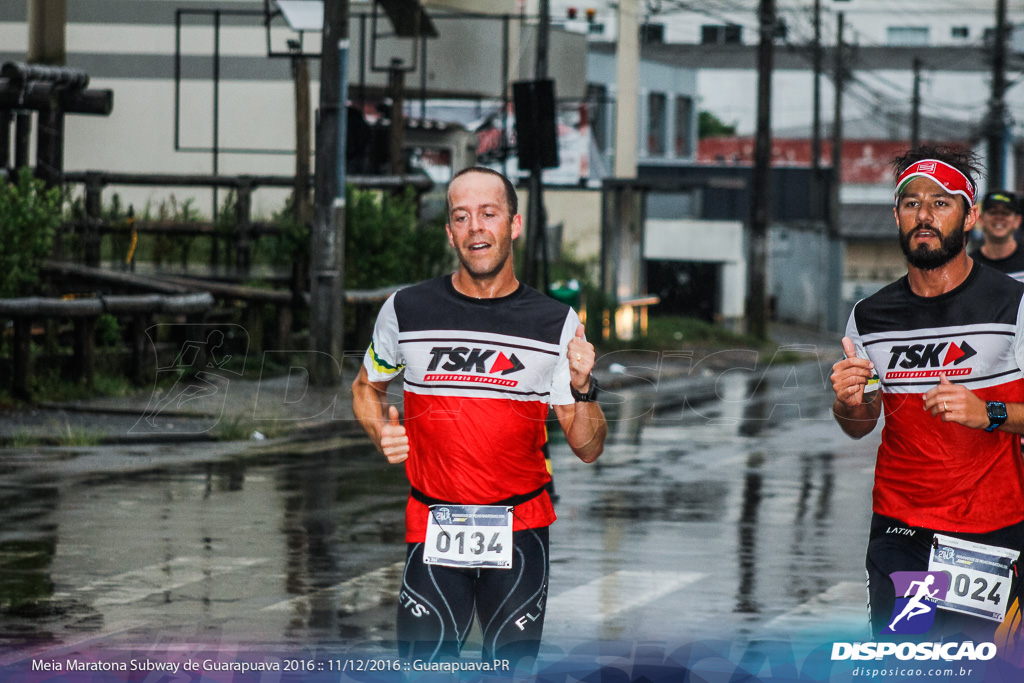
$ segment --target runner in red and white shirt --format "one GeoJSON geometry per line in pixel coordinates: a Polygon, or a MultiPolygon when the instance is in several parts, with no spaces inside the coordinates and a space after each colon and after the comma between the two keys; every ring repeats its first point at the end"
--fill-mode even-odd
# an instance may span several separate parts
{"type": "Polygon", "coordinates": [[[459,172],[449,185],[447,233],[460,262],[457,272],[398,291],[382,307],[363,366],[353,385],[353,408],[364,429],[391,464],[404,463],[411,487],[406,513],[407,558],[399,600],[397,630],[400,656],[427,661],[459,656],[476,614],[481,624],[484,661],[505,660],[527,669],[539,651],[548,583],[548,526],[556,519],[546,487],[550,480],[544,457],[545,421],[552,406],[571,449],[583,462],[594,462],[603,450],[608,425],[596,400],[597,384],[591,373],[596,355],[574,310],[520,283],[513,272],[512,243],[523,229],[514,188],[503,175],[479,166],[459,172]],[[404,425],[396,407],[387,405],[386,385],[404,370],[404,425]]]}
{"type": "MultiPolygon", "coordinates": [[[[890,575],[897,571],[935,571],[939,559],[931,554],[947,536],[1017,553],[1024,549],[1024,475],[1019,438],[1024,426],[1024,284],[974,262],[965,251],[965,237],[978,218],[971,156],[944,149],[920,148],[896,160],[897,181],[895,215],[901,247],[908,261],[908,275],[856,304],[843,343],[846,358],[835,364],[831,378],[835,396],[833,416],[848,435],[859,439],[872,431],[885,410],[885,421],[876,461],[872,522],[867,557],[870,618],[875,635],[886,633],[897,597],[890,575]]],[[[949,608],[938,611],[936,624],[948,635],[964,630],[992,637],[1005,610],[1011,621],[1021,606],[1013,596],[1012,568],[1002,567],[1003,578],[990,574],[985,592],[973,585],[962,600],[949,591],[949,608]],[[1005,592],[988,590],[998,581],[1006,585],[1005,592]]],[[[966,574],[956,586],[958,596],[973,575],[966,574]]]]}

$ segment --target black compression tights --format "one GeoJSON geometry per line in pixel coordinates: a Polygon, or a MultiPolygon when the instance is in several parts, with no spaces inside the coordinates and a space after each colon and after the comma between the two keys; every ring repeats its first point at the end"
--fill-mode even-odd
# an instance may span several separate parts
{"type": "Polygon", "coordinates": [[[539,650],[548,582],[548,527],[518,531],[513,534],[513,569],[465,569],[423,564],[423,543],[408,543],[406,564],[399,598],[397,632],[399,655],[410,660],[434,661],[458,657],[471,628],[474,614],[478,615],[483,635],[482,654],[484,661],[509,660],[513,667],[524,658],[535,658],[539,650]]]}
{"type": "MultiPolygon", "coordinates": [[[[919,527],[911,527],[896,519],[875,513],[872,517],[871,528],[866,560],[868,583],[869,611],[872,633],[877,637],[894,617],[893,611],[896,599],[894,586],[889,574],[898,571],[926,571],[928,567],[932,539],[936,532],[970,541],[1012,549],[1024,549],[1024,522],[983,534],[940,532],[919,527]]],[[[991,640],[996,628],[996,622],[939,609],[930,635],[958,635],[962,632],[978,641],[991,640]]]]}

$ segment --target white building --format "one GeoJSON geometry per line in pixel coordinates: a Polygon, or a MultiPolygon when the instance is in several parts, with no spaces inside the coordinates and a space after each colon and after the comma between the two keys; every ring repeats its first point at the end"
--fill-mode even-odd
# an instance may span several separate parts
{"type": "MultiPolygon", "coordinates": [[[[909,115],[913,88],[913,58],[922,59],[922,113],[930,117],[959,119],[967,126],[978,127],[991,94],[989,51],[996,21],[994,0],[963,2],[951,0],[821,0],[821,41],[825,48],[825,69],[830,70],[839,12],[844,13],[844,43],[854,47],[848,57],[853,78],[846,91],[844,118],[861,119],[868,116],[909,115]]],[[[757,0],[718,0],[700,3],[650,0],[635,3],[639,12],[644,54],[697,69],[698,107],[738,126],[738,134],[752,134],[756,122],[756,45],[759,41],[757,0]]],[[[784,128],[810,125],[812,106],[811,50],[814,34],[814,0],[778,0],[772,126],[784,128]]],[[[552,16],[589,33],[592,42],[612,44],[616,37],[616,4],[606,0],[552,0],[552,16]],[[595,10],[593,22],[586,19],[587,8],[595,10]],[[571,7],[577,18],[568,21],[571,7]]],[[[1011,88],[1006,95],[1010,115],[1024,123],[1024,90],[1011,88]]],[[[831,77],[822,78],[823,120],[831,120],[833,94],[831,77]]],[[[1024,2],[1008,2],[1008,25],[1024,24],[1024,2]]],[[[1024,29],[1011,34],[1010,53],[1024,53],[1024,29]]]]}
{"type": "MultiPolygon", "coordinates": [[[[102,170],[128,173],[290,175],[295,172],[295,96],[288,40],[300,40],[303,53],[319,53],[320,32],[293,32],[281,17],[273,18],[269,32],[265,27],[264,0],[66,0],[65,64],[89,73],[91,88],[113,90],[115,103],[110,117],[68,115],[66,122],[64,168],[68,171],[102,170]]],[[[500,100],[507,84],[533,75],[532,26],[521,20],[517,0],[437,0],[425,3],[439,35],[426,41],[426,49],[410,40],[383,36],[374,47],[373,4],[367,0],[350,0],[349,99],[383,100],[388,81],[387,67],[395,56],[409,66],[405,86],[407,104],[420,96],[500,100]]],[[[551,32],[551,74],[558,79],[560,97],[585,97],[586,52],[582,37],[559,30],[551,32]]],[[[25,61],[29,47],[29,0],[0,1],[0,62],[25,61]]],[[[167,196],[166,189],[112,188],[138,208],[167,196]]],[[[263,190],[254,195],[254,212],[264,215],[281,207],[287,190],[263,190]]],[[[210,192],[178,188],[177,198],[197,194],[197,206],[209,214],[210,192]]],[[[312,108],[318,105],[318,62],[310,62],[312,108]]],[[[394,32],[382,11],[378,34],[394,32]]]]}

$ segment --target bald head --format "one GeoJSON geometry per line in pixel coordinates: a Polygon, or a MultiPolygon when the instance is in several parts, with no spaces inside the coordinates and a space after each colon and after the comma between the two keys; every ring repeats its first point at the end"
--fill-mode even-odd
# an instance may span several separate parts
{"type": "Polygon", "coordinates": [[[501,173],[485,167],[476,166],[466,168],[458,172],[450,181],[447,196],[447,213],[450,218],[453,207],[452,202],[452,188],[461,179],[467,176],[478,175],[488,176],[501,182],[506,206],[510,218],[518,214],[518,199],[513,184],[501,173]]]}

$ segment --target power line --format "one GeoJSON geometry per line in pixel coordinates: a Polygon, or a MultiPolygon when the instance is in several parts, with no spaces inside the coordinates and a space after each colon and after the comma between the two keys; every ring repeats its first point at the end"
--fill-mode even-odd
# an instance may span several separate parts
{"type": "MultiPolygon", "coordinates": [[[[892,90],[894,94],[884,92],[879,86],[866,83],[861,76],[855,76],[852,67],[848,72],[851,83],[857,86],[862,92],[852,94],[852,99],[871,111],[879,111],[886,107],[898,112],[907,111],[910,97],[910,86],[897,83],[873,70],[861,72],[892,90]]],[[[750,15],[754,12],[752,7],[739,6],[726,0],[713,0],[698,6],[686,0],[665,0],[659,15],[669,15],[688,12],[710,17],[724,23],[757,28],[755,17],[736,17],[735,14],[750,15]]],[[[791,17],[794,21],[786,23],[787,37],[781,42],[792,51],[810,63],[810,41],[807,36],[810,25],[800,20],[814,10],[811,6],[792,5],[782,10],[783,20],[791,17]],[[790,32],[803,40],[797,43],[789,36],[790,32]]],[[[922,111],[927,109],[931,116],[941,115],[961,121],[968,121],[963,118],[949,115],[962,113],[965,106],[962,102],[954,106],[929,98],[921,102],[922,111]]],[[[826,7],[821,15],[823,36],[834,32],[834,27],[828,25],[834,22],[835,14],[826,7]]],[[[860,32],[854,31],[855,43],[873,47],[892,47],[881,43],[860,32]]],[[[956,49],[979,49],[984,46],[968,44],[956,49]]],[[[897,8],[895,13],[910,17],[917,16],[897,8]]],[[[985,105],[983,101],[966,105],[971,109],[985,105]]],[[[989,15],[989,11],[978,9],[973,13],[989,15]]],[[[825,75],[834,80],[834,73],[825,75]]],[[[953,12],[955,8],[951,4],[948,11],[953,12]]],[[[961,15],[973,12],[963,12],[961,7],[961,15]]]]}

